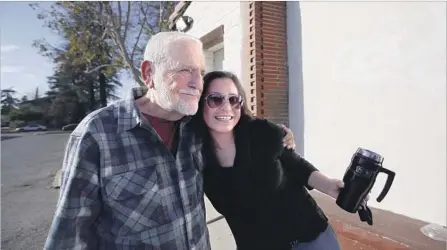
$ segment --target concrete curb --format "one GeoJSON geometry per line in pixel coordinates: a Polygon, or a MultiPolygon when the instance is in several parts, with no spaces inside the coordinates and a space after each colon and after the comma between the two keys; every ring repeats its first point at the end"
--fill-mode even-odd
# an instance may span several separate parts
{"type": "Polygon", "coordinates": [[[38,132],[33,134],[35,135],[39,135],[54,134],[68,134],[72,132],[73,131],[46,131],[44,132],[38,132]]]}
{"type": "Polygon", "coordinates": [[[51,188],[59,189],[61,184],[61,170],[58,170],[55,175],[54,178],[53,182],[51,186],[51,188]]]}
{"type": "Polygon", "coordinates": [[[205,223],[208,225],[211,224],[224,218],[224,217],[225,216],[221,215],[217,217],[209,220],[205,223]]]}

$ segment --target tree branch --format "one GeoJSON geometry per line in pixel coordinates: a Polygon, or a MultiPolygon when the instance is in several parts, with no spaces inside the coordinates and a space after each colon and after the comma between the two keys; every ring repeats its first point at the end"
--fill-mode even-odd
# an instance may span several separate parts
{"type": "Polygon", "coordinates": [[[150,23],[149,19],[147,17],[147,13],[149,10],[151,6],[149,5],[146,10],[144,10],[142,4],[140,4],[140,11],[144,13],[144,20],[142,24],[141,25],[141,26],[146,28],[149,32],[147,33],[154,34],[154,31],[151,24],[150,23]],[[147,28],[146,26],[147,24],[147,28]]]}
{"type": "Polygon", "coordinates": [[[121,28],[122,22],[122,14],[121,3],[120,1],[116,2],[118,3],[118,10],[119,14],[118,19],[119,22],[118,23],[121,28]]]}
{"type": "MultiPolygon", "coordinates": [[[[98,24],[103,27],[103,34],[102,34],[100,39],[104,41],[107,35],[109,30],[107,25],[105,25],[105,23],[102,18],[99,18],[99,22],[98,20],[93,20],[93,24],[94,23],[98,24]]],[[[102,15],[104,11],[103,4],[102,2],[99,2],[99,14],[102,15]]]]}
{"type": "Polygon", "coordinates": [[[161,0],[159,3],[159,19],[158,26],[160,30],[162,29],[163,15],[163,6],[162,8],[163,3],[161,0]]]}
{"type": "Polygon", "coordinates": [[[132,3],[129,1],[128,0],[128,4],[127,8],[128,7],[126,19],[124,27],[123,36],[124,42],[126,39],[129,23],[130,17],[131,8],[130,4],[132,3]]]}
{"type": "Polygon", "coordinates": [[[130,70],[135,81],[137,81],[140,85],[144,85],[144,84],[137,69],[134,66],[133,61],[131,61],[126,49],[124,39],[120,36],[119,32],[116,27],[111,27],[111,34],[115,39],[116,44],[117,44],[120,51],[125,64],[129,69],[130,70]]]}
{"type": "MultiPolygon", "coordinates": [[[[135,52],[137,47],[139,43],[140,38],[144,27],[144,26],[145,25],[140,25],[140,29],[136,40],[133,48],[131,54],[130,59],[131,57],[131,61],[134,61],[135,52]]],[[[149,9],[148,7],[144,13],[143,12],[144,16],[143,24],[146,22],[147,16],[146,17],[147,12],[149,9]]]]}
{"type": "Polygon", "coordinates": [[[98,71],[103,68],[110,67],[120,67],[123,65],[119,64],[103,64],[105,65],[101,65],[94,68],[93,69],[84,71],[85,74],[91,74],[98,71]]]}

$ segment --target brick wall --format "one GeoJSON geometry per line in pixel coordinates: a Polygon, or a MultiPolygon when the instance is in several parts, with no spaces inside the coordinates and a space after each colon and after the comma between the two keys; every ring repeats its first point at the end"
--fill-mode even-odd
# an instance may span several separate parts
{"type": "Polygon", "coordinates": [[[250,2],[248,10],[249,22],[248,36],[249,62],[249,82],[247,91],[249,96],[250,107],[252,111],[256,116],[269,119],[277,123],[282,123],[288,125],[288,91],[287,78],[288,80],[287,57],[286,22],[286,2],[250,2]]]}

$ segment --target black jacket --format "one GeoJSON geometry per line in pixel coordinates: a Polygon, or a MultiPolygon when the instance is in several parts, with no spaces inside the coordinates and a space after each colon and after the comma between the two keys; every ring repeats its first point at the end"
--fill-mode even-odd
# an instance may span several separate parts
{"type": "Polygon", "coordinates": [[[221,168],[214,154],[210,142],[205,140],[204,154],[207,164],[204,171],[204,191],[216,210],[224,216],[232,232],[239,250],[256,250],[263,249],[274,250],[291,249],[290,242],[297,241],[304,242],[314,240],[327,226],[327,219],[307,190],[313,189],[306,184],[310,174],[317,169],[293,151],[283,147],[282,140],[285,134],[281,127],[261,118],[248,121],[240,122],[235,132],[236,154],[234,166],[229,168],[221,168]]]}

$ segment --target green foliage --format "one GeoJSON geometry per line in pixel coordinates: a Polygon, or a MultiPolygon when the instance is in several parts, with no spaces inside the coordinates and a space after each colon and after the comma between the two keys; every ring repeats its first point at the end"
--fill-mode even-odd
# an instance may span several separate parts
{"type": "Polygon", "coordinates": [[[24,121],[26,123],[34,122],[42,120],[44,116],[43,112],[41,112],[37,111],[35,107],[29,104],[24,104],[26,105],[20,105],[22,106],[18,109],[13,110],[9,115],[9,116],[12,121],[16,121],[16,120],[20,121],[24,121]]]}
{"type": "Polygon", "coordinates": [[[10,123],[10,128],[17,128],[26,126],[26,122],[24,121],[19,120],[15,120],[10,123]]]}
{"type": "Polygon", "coordinates": [[[7,89],[5,89],[1,90],[1,113],[2,115],[6,115],[10,113],[12,111],[17,108],[17,104],[19,101],[16,97],[15,99],[16,91],[11,88],[7,89]]]}

